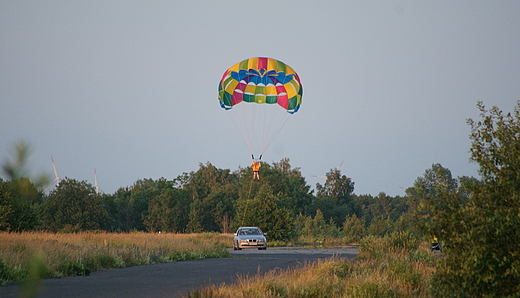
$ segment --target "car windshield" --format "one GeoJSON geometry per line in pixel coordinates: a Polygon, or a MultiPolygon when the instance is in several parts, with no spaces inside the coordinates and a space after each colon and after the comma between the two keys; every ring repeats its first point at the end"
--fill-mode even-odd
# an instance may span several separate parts
{"type": "Polygon", "coordinates": [[[255,229],[251,228],[252,229],[243,229],[239,230],[238,234],[241,235],[260,235],[262,234],[260,230],[259,229],[255,229]]]}

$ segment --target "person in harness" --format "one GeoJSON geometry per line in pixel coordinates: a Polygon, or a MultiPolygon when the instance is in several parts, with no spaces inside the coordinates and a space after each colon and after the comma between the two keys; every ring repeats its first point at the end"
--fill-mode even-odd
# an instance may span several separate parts
{"type": "Polygon", "coordinates": [[[253,173],[253,179],[260,179],[259,174],[259,169],[261,166],[260,160],[255,160],[254,158],[251,165],[253,173]]]}
{"type": "Polygon", "coordinates": [[[441,250],[439,242],[437,237],[435,236],[433,236],[431,241],[431,250],[434,251],[438,251],[440,252],[441,250]]]}

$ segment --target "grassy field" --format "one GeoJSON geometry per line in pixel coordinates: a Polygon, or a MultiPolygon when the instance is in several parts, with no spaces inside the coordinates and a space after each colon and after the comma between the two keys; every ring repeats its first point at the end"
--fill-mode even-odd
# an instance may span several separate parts
{"type": "Polygon", "coordinates": [[[102,232],[62,233],[33,232],[19,233],[0,232],[0,284],[6,284],[11,282],[42,278],[81,275],[88,275],[93,271],[97,270],[175,261],[230,256],[225,247],[230,247],[232,242],[232,235],[222,235],[214,233],[192,234],[173,234],[167,233],[157,234],[137,232],[129,233],[106,233],[102,232]]]}
{"type": "MultiPolygon", "coordinates": [[[[436,255],[431,252],[428,243],[419,244],[413,235],[405,232],[391,234],[382,238],[370,236],[363,239],[359,247],[360,253],[354,262],[332,258],[284,271],[279,270],[248,277],[241,277],[237,283],[232,285],[212,286],[190,293],[189,297],[383,297],[429,297],[430,281],[435,269],[436,255]]],[[[222,235],[214,233],[196,234],[106,233],[97,233],[89,232],[68,234],[36,232],[32,233],[0,233],[0,283],[4,284],[16,281],[22,281],[22,291],[25,282],[27,291],[38,291],[37,287],[29,282],[43,278],[76,275],[87,275],[96,270],[175,261],[230,256],[225,247],[231,247],[232,234],[222,235]]]]}
{"type": "Polygon", "coordinates": [[[428,243],[418,244],[416,239],[408,233],[397,233],[382,238],[368,237],[363,240],[360,246],[360,252],[356,260],[352,262],[332,258],[328,260],[306,264],[299,268],[282,271],[272,271],[262,275],[240,278],[236,284],[210,287],[190,293],[188,297],[192,298],[243,297],[362,297],[370,298],[375,297],[408,297],[412,298],[429,297],[430,281],[435,269],[435,261],[438,256],[431,252],[428,243]]]}

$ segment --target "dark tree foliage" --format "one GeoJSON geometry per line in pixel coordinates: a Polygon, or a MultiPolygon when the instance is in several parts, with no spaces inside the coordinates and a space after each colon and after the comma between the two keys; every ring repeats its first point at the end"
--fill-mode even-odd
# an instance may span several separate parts
{"type": "Polygon", "coordinates": [[[310,211],[312,215],[316,214],[317,210],[320,210],[323,214],[324,219],[327,221],[332,220],[338,227],[342,225],[344,220],[347,215],[355,214],[358,209],[353,200],[354,183],[351,179],[344,175],[342,175],[340,169],[332,169],[326,175],[326,182],[322,185],[319,183],[316,184],[317,194],[310,206],[310,211]]]}
{"type": "Polygon", "coordinates": [[[144,223],[148,231],[181,232],[185,232],[187,224],[186,216],[181,216],[188,213],[189,198],[188,193],[186,190],[174,188],[170,182],[169,187],[162,188],[160,194],[152,198],[148,206],[148,213],[144,219],[144,223]]]}
{"type": "Polygon", "coordinates": [[[393,197],[389,196],[383,192],[381,192],[376,196],[374,197],[370,195],[353,195],[353,199],[356,207],[355,214],[359,217],[364,219],[369,224],[375,217],[388,217],[395,222],[404,214],[408,212],[410,204],[410,197],[406,196],[397,196],[393,197]]]}
{"type": "Polygon", "coordinates": [[[467,120],[472,130],[470,137],[472,142],[471,151],[471,160],[478,164],[481,180],[468,177],[453,178],[449,170],[437,164],[425,172],[424,176],[417,179],[413,187],[406,191],[413,199],[412,209],[413,219],[416,227],[428,234],[437,236],[444,244],[444,257],[439,259],[439,265],[433,279],[432,288],[433,296],[440,297],[517,297],[520,292],[520,252],[518,246],[520,236],[520,101],[512,114],[505,114],[495,107],[488,111],[481,102],[477,105],[481,112],[481,121],[467,120]]]}
{"type": "Polygon", "coordinates": [[[326,175],[326,181],[323,186],[319,183],[316,184],[317,192],[317,197],[330,197],[336,200],[339,205],[343,205],[349,203],[351,200],[354,189],[354,183],[351,179],[344,175],[341,175],[341,171],[339,169],[335,169],[330,171],[326,175]]]}
{"type": "Polygon", "coordinates": [[[106,200],[106,209],[110,212],[110,216],[113,220],[113,226],[110,228],[114,231],[127,232],[134,229],[134,222],[135,214],[134,210],[133,205],[130,199],[131,194],[131,190],[128,186],[124,188],[120,188],[112,195],[106,200]]]}
{"type": "Polygon", "coordinates": [[[237,202],[237,211],[236,220],[237,226],[259,226],[263,231],[268,233],[270,239],[275,240],[284,240],[290,238],[292,231],[292,213],[288,208],[284,207],[284,202],[287,201],[287,197],[283,196],[281,192],[275,194],[269,184],[263,184],[260,189],[253,198],[249,199],[245,198],[241,199],[237,202]]]}
{"type": "Polygon", "coordinates": [[[274,162],[272,167],[273,171],[281,174],[280,179],[285,186],[283,190],[287,197],[287,203],[286,207],[294,211],[295,214],[303,213],[304,214],[309,213],[309,207],[313,198],[312,192],[310,189],[301,173],[300,168],[291,168],[290,162],[289,158],[283,158],[279,163],[274,162]]]}
{"type": "Polygon", "coordinates": [[[412,188],[407,189],[407,193],[412,199],[411,219],[415,226],[426,234],[432,237],[445,238],[446,233],[452,233],[456,227],[454,227],[454,216],[461,216],[461,214],[466,197],[464,192],[459,192],[459,181],[452,177],[451,171],[439,164],[434,164],[431,168],[426,170],[424,176],[417,178],[412,188]]]}
{"type": "Polygon", "coordinates": [[[471,150],[471,160],[478,164],[482,182],[478,183],[473,182],[467,188],[472,192],[465,204],[464,217],[458,219],[463,229],[451,235],[452,252],[446,260],[446,269],[440,271],[438,281],[447,291],[458,290],[461,296],[500,297],[518,297],[520,290],[520,251],[517,246],[520,241],[520,100],[512,113],[505,114],[495,106],[488,111],[480,101],[478,105],[481,115],[481,121],[467,120],[472,130],[470,137],[472,142],[471,150]]]}
{"type": "Polygon", "coordinates": [[[187,190],[191,199],[188,226],[188,232],[213,231],[227,231],[229,228],[229,218],[234,215],[234,210],[233,205],[237,198],[237,174],[233,173],[228,170],[219,169],[209,163],[199,165],[199,170],[188,175],[188,181],[183,184],[183,188],[187,190]]]}
{"type": "Polygon", "coordinates": [[[41,199],[42,195],[35,187],[29,179],[25,178],[20,178],[13,181],[4,181],[0,178],[0,231],[12,231],[16,232],[33,230],[38,225],[38,218],[36,208],[41,199]]]}
{"type": "Polygon", "coordinates": [[[0,178],[0,230],[17,232],[31,230],[35,229],[38,223],[38,218],[37,209],[43,195],[39,189],[48,183],[48,179],[46,175],[40,175],[31,179],[29,177],[29,171],[27,167],[28,159],[32,150],[28,143],[21,141],[15,144],[11,153],[12,158],[3,162],[1,166],[1,171],[7,178],[7,182],[0,178]]]}
{"type": "Polygon", "coordinates": [[[48,230],[56,232],[61,231],[69,232],[101,229],[108,214],[105,209],[101,196],[97,195],[93,186],[85,181],[80,182],[74,179],[66,178],[60,182],[58,187],[49,194],[44,200],[41,207],[41,217],[44,227],[48,230]]]}

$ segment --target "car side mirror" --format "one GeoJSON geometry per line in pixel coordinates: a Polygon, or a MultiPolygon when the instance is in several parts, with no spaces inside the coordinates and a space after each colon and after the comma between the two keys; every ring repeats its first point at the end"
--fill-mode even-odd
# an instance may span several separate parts
{"type": "Polygon", "coordinates": [[[263,233],[264,236],[267,236],[268,233],[263,233]]]}
{"type": "Polygon", "coordinates": [[[234,236],[237,236],[239,234],[235,233],[234,232],[234,236]]]}

